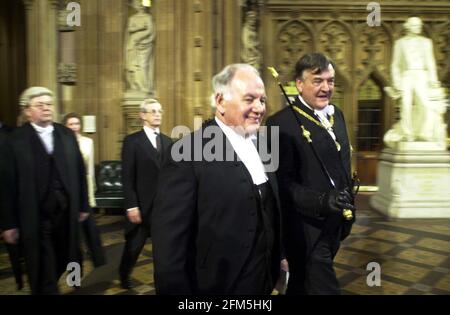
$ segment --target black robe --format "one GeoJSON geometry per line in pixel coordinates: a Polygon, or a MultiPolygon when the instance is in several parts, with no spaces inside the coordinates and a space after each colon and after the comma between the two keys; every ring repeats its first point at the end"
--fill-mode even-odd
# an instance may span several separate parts
{"type": "MultiPolygon", "coordinates": [[[[32,292],[36,292],[40,267],[40,215],[38,189],[38,183],[39,169],[34,168],[35,162],[32,142],[37,140],[36,130],[28,123],[27,123],[12,132],[7,142],[7,148],[9,156],[6,162],[7,168],[13,172],[11,180],[13,184],[10,196],[5,202],[7,206],[2,208],[1,226],[4,230],[18,228],[20,235],[20,243],[25,261],[30,285],[32,292]]],[[[79,211],[88,212],[88,206],[85,170],[83,160],[73,131],[59,124],[54,123],[54,151],[53,155],[60,178],[69,199],[68,212],[68,251],[67,262],[80,262],[79,235],[79,211]]]]}
{"type": "MultiPolygon", "coordinates": [[[[230,143],[215,121],[205,125],[197,131],[174,144],[174,151],[178,152],[178,146],[185,140],[187,144],[182,151],[191,150],[188,154],[190,161],[179,161],[177,157],[169,154],[165,160],[160,175],[157,194],[153,211],[152,226],[156,294],[234,294],[234,287],[239,280],[251,254],[257,230],[258,218],[257,198],[251,176],[242,161],[208,161],[202,157],[203,150],[214,151],[208,146],[210,138],[220,137],[225,156],[236,156],[230,143]],[[215,128],[216,133],[208,136],[202,135],[206,128],[211,127],[215,128]]],[[[279,275],[281,258],[280,239],[281,233],[278,192],[275,174],[266,173],[276,201],[273,224],[274,244],[270,266],[271,277],[275,282],[279,275]]],[[[220,146],[213,152],[218,152],[220,146]]]]}

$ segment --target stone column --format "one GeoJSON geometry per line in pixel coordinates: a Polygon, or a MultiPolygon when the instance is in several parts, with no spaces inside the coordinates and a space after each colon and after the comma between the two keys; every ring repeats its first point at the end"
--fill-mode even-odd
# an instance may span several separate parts
{"type": "Polygon", "coordinates": [[[57,14],[58,0],[24,0],[26,12],[27,28],[27,55],[28,61],[27,86],[44,86],[52,90],[55,94],[54,100],[55,104],[55,120],[58,116],[59,111],[58,102],[57,65],[57,14]]]}
{"type": "Polygon", "coordinates": [[[67,4],[70,0],[65,0],[62,7],[58,10],[58,31],[59,47],[58,70],[58,80],[61,90],[61,102],[60,107],[62,115],[71,112],[77,112],[82,115],[86,112],[79,112],[79,110],[76,106],[74,98],[75,90],[75,86],[77,79],[76,48],[76,40],[75,27],[68,25],[67,18],[69,11],[66,10],[67,4]]]}

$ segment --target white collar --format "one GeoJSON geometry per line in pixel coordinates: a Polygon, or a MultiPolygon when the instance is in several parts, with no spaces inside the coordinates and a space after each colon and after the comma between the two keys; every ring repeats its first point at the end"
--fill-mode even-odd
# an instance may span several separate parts
{"type": "Polygon", "coordinates": [[[154,128],[156,129],[147,126],[143,126],[143,129],[147,132],[145,133],[154,134],[155,132],[159,134],[160,133],[160,129],[158,128],[154,128]]]}
{"type": "Polygon", "coordinates": [[[298,96],[300,101],[307,107],[313,111],[315,113],[319,115],[322,114],[326,117],[327,115],[330,116],[334,115],[335,111],[334,105],[329,104],[324,108],[320,110],[314,109],[309,105],[306,102],[302,97],[300,94],[298,96]]]}
{"type": "Polygon", "coordinates": [[[252,134],[248,134],[245,136],[235,130],[236,129],[227,125],[223,122],[217,117],[215,117],[215,120],[216,122],[219,126],[227,135],[232,134],[242,139],[242,140],[246,140],[250,138],[252,141],[257,139],[257,137],[256,133],[252,134]]]}
{"type": "Polygon", "coordinates": [[[30,123],[33,128],[39,133],[47,134],[48,133],[52,133],[54,130],[54,128],[53,124],[51,124],[46,127],[42,127],[34,123],[30,123]]]}

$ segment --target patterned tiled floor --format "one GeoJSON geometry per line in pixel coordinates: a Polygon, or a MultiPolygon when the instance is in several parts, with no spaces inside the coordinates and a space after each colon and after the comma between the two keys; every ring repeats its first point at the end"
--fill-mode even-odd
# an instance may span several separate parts
{"type": "MultiPolygon", "coordinates": [[[[450,220],[388,220],[367,208],[369,194],[360,194],[358,201],[358,217],[351,236],[343,243],[335,261],[335,266],[344,294],[431,294],[446,295],[450,294],[450,220]],[[367,271],[367,265],[372,262],[378,263],[381,269],[381,286],[368,286],[367,278],[371,279],[371,270],[367,271]]],[[[102,231],[102,236],[107,255],[108,264],[94,270],[90,260],[85,261],[85,274],[81,288],[75,290],[67,286],[63,277],[60,283],[61,293],[66,294],[99,294],[103,295],[154,294],[153,278],[152,247],[149,241],[140,257],[132,276],[135,287],[128,291],[121,288],[116,275],[123,245],[123,218],[118,215],[97,215],[97,221],[102,231]]],[[[4,246],[0,246],[0,294],[29,294],[28,287],[21,291],[16,291],[14,282],[4,246]]]]}

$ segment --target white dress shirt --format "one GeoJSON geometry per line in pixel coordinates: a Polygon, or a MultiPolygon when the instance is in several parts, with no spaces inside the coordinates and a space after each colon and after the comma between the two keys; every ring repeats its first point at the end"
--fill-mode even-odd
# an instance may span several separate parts
{"type": "Polygon", "coordinates": [[[54,140],[53,135],[54,127],[52,124],[46,127],[42,127],[37,125],[31,122],[31,126],[35,129],[43,143],[45,148],[48,154],[53,154],[54,146],[54,140]]]}
{"type": "Polygon", "coordinates": [[[145,133],[155,149],[157,149],[157,145],[156,138],[157,134],[161,133],[159,128],[154,129],[146,126],[143,127],[145,133]]]}
{"type": "Polygon", "coordinates": [[[250,174],[255,185],[259,185],[265,183],[268,179],[265,172],[264,167],[256,147],[252,140],[256,140],[256,135],[244,137],[238,133],[230,127],[226,125],[216,117],[215,120],[227,138],[230,142],[234,150],[239,158],[244,164],[250,174]]]}

